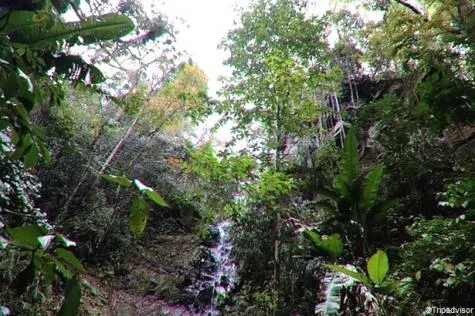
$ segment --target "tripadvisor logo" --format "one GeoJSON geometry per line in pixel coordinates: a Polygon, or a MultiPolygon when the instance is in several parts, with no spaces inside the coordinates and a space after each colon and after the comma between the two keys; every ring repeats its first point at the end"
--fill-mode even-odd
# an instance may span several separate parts
{"type": "Polygon", "coordinates": [[[430,306],[425,308],[425,314],[472,314],[475,308],[459,307],[438,307],[430,306]]]}

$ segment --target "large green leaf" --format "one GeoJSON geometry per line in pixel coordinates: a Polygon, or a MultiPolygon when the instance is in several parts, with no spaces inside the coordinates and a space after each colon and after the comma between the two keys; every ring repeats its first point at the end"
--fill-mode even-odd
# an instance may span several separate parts
{"type": "Polygon", "coordinates": [[[143,197],[138,197],[133,200],[131,212],[129,218],[129,226],[132,232],[137,236],[141,235],[145,228],[148,220],[149,214],[149,205],[145,201],[143,197]]]}
{"type": "Polygon", "coordinates": [[[55,67],[55,72],[62,75],[69,80],[74,81],[82,81],[87,82],[93,84],[97,84],[103,82],[105,78],[101,71],[93,65],[86,62],[81,56],[75,55],[68,55],[63,53],[59,53],[50,57],[55,67]]]}
{"type": "MultiPolygon", "coordinates": [[[[351,200],[352,192],[350,185],[350,184],[347,183],[342,176],[338,176],[335,181],[335,186],[339,193],[340,193],[340,197],[344,200],[347,201],[351,200]]],[[[338,201],[338,200],[339,199],[335,200],[338,201]]]]}
{"type": "Polygon", "coordinates": [[[371,286],[371,283],[367,276],[361,273],[347,269],[341,266],[332,264],[325,264],[325,266],[331,269],[345,274],[361,282],[365,285],[369,287],[371,286]]]}
{"type": "Polygon", "coordinates": [[[388,259],[386,253],[380,250],[378,250],[369,260],[367,266],[368,273],[370,278],[376,285],[380,286],[382,283],[389,269],[388,259]]]}
{"type": "Polygon", "coordinates": [[[353,130],[350,130],[347,135],[344,146],[343,150],[341,166],[341,171],[339,176],[350,186],[352,185],[353,181],[355,181],[358,176],[359,172],[359,160],[357,148],[357,143],[355,134],[353,130]]]}
{"type": "Polygon", "coordinates": [[[43,236],[43,231],[39,226],[35,225],[25,225],[15,228],[7,228],[7,232],[10,236],[14,242],[14,243],[18,245],[30,249],[34,249],[41,245],[38,238],[43,236]]]}
{"type": "Polygon", "coordinates": [[[98,17],[90,17],[83,21],[77,22],[63,23],[59,19],[41,16],[40,13],[36,13],[32,11],[25,11],[17,10],[11,12],[8,19],[8,23],[0,34],[8,35],[13,43],[18,43],[27,44],[31,47],[38,48],[43,48],[62,40],[66,40],[73,44],[80,40],[82,44],[90,44],[95,42],[114,39],[126,35],[134,29],[134,24],[128,17],[120,15],[106,15],[98,17]]]}
{"type": "Polygon", "coordinates": [[[74,268],[80,272],[84,272],[85,270],[82,264],[81,263],[72,252],[62,248],[58,248],[56,251],[57,255],[57,257],[67,264],[69,266],[74,268]]]}
{"type": "Polygon", "coordinates": [[[135,26],[131,19],[124,15],[109,14],[98,17],[90,17],[84,21],[79,22],[67,23],[65,28],[72,32],[78,32],[77,35],[81,37],[81,43],[86,45],[101,41],[117,39],[128,34],[129,33],[134,30],[135,26]]]}
{"type": "Polygon", "coordinates": [[[131,180],[124,176],[105,175],[102,177],[109,182],[127,188],[131,186],[132,182],[131,180]]]}
{"type": "Polygon", "coordinates": [[[143,193],[156,204],[162,206],[167,207],[168,205],[162,197],[156,192],[151,188],[144,184],[139,180],[135,178],[134,183],[134,184],[139,191],[143,193]]]}
{"type": "Polygon", "coordinates": [[[383,174],[383,166],[381,165],[376,166],[371,172],[369,172],[364,183],[363,188],[362,196],[360,200],[360,209],[365,210],[366,213],[373,208],[376,203],[379,189],[383,174]]]}
{"type": "Polygon", "coordinates": [[[146,192],[145,193],[149,199],[151,199],[156,205],[167,207],[168,205],[165,201],[156,191],[149,189],[144,191],[146,192]]]}
{"type": "Polygon", "coordinates": [[[80,303],[82,294],[80,281],[77,275],[71,279],[67,282],[66,289],[65,298],[62,306],[60,310],[57,315],[60,316],[73,316],[78,315],[79,311],[80,303]]]}
{"type": "Polygon", "coordinates": [[[68,279],[72,278],[73,274],[62,262],[55,258],[52,258],[53,261],[56,267],[56,270],[60,272],[63,276],[64,278],[68,279]]]}
{"type": "Polygon", "coordinates": [[[40,157],[37,145],[34,143],[32,143],[28,150],[26,152],[24,156],[24,163],[26,168],[31,168],[35,166],[38,162],[40,157]]]}
{"type": "Polygon", "coordinates": [[[54,261],[52,260],[46,260],[41,267],[41,271],[43,275],[45,281],[47,285],[49,285],[55,280],[56,274],[56,265],[54,261]]]}

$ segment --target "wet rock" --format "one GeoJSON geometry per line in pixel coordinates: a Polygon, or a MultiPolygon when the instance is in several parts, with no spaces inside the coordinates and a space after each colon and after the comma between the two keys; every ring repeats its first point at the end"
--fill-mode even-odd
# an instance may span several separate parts
{"type": "Polygon", "coordinates": [[[195,294],[195,298],[193,307],[197,313],[199,312],[203,315],[222,315],[221,311],[228,305],[226,302],[227,294],[232,288],[237,281],[237,272],[236,265],[233,263],[231,255],[232,251],[232,240],[230,236],[230,230],[231,224],[228,220],[220,223],[216,226],[219,236],[216,241],[210,248],[202,247],[199,253],[195,253],[195,258],[194,262],[198,271],[196,281],[189,287],[189,291],[195,294]]]}
{"type": "Polygon", "coordinates": [[[220,285],[226,288],[229,286],[230,282],[229,278],[226,276],[224,274],[221,278],[219,285],[220,285]]]}
{"type": "Polygon", "coordinates": [[[207,287],[199,291],[198,295],[197,296],[197,300],[201,303],[206,304],[210,304],[212,300],[214,294],[215,288],[212,286],[207,286],[207,287]]]}

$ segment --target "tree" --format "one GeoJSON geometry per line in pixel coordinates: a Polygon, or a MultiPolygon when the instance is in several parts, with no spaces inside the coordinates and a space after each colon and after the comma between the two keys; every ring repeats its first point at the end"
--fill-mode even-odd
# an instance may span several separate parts
{"type": "Polygon", "coordinates": [[[257,2],[246,12],[242,14],[240,22],[241,26],[228,34],[221,46],[230,52],[230,57],[225,63],[233,69],[232,79],[227,82],[222,94],[227,100],[218,109],[226,119],[234,119],[237,125],[235,129],[240,137],[250,136],[250,127],[257,125],[264,130],[264,148],[265,154],[272,157],[272,163],[276,169],[280,169],[283,156],[291,140],[291,136],[304,133],[301,123],[316,120],[317,108],[312,98],[318,75],[323,69],[326,60],[323,27],[322,23],[314,18],[306,18],[305,4],[299,1],[281,0],[275,2],[267,1],[257,2]]]}
{"type": "Polygon", "coordinates": [[[151,135],[166,128],[173,130],[180,129],[185,123],[186,118],[198,111],[206,106],[208,102],[207,91],[207,78],[204,72],[196,65],[191,64],[185,64],[174,73],[167,81],[161,90],[151,97],[146,104],[142,114],[139,120],[139,128],[140,132],[146,135],[151,135]]]}
{"type": "MultiPolygon", "coordinates": [[[[283,168],[283,161],[294,137],[304,135],[311,130],[304,127],[304,123],[316,121],[319,112],[314,97],[314,91],[318,80],[325,77],[326,62],[323,23],[315,18],[306,16],[306,4],[300,1],[287,0],[261,1],[255,3],[241,15],[239,27],[229,32],[221,46],[231,54],[225,63],[232,68],[232,77],[221,92],[226,101],[218,105],[218,112],[224,114],[224,120],[233,120],[236,124],[234,130],[239,138],[251,136],[252,126],[262,129],[261,141],[258,136],[254,144],[264,166],[270,168],[264,174],[280,175],[283,168]]],[[[282,210],[277,204],[269,205],[270,213],[275,217],[273,231],[274,288],[279,289],[281,270],[280,252],[281,248],[282,210]]]]}

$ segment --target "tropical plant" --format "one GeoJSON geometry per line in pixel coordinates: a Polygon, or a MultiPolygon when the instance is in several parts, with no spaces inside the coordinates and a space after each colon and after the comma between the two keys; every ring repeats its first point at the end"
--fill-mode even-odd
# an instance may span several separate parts
{"type": "Polygon", "coordinates": [[[318,192],[327,196],[327,199],[315,203],[315,205],[334,212],[336,210],[336,218],[342,223],[353,223],[358,225],[359,236],[363,240],[359,252],[364,255],[367,250],[367,237],[371,222],[383,209],[378,200],[379,196],[378,194],[383,175],[383,165],[378,165],[368,172],[361,172],[359,165],[359,155],[357,145],[356,137],[352,129],[347,135],[342,155],[342,160],[340,166],[340,172],[335,181],[335,187],[331,188],[327,188],[318,192]]]}
{"type": "Polygon", "coordinates": [[[367,275],[359,272],[353,271],[343,267],[337,265],[331,264],[327,264],[326,266],[331,269],[345,274],[350,276],[367,286],[370,287],[376,286],[380,287],[384,285],[384,280],[387,273],[389,269],[389,265],[387,256],[385,252],[379,250],[370,257],[367,263],[367,275]]]}
{"type": "Polygon", "coordinates": [[[330,256],[334,260],[342,253],[343,249],[343,243],[341,238],[339,234],[333,234],[329,236],[321,236],[313,230],[308,229],[303,232],[303,236],[311,241],[316,249],[320,250],[324,252],[330,256]]]}
{"type": "Polygon", "coordinates": [[[36,105],[44,105],[44,103],[57,104],[62,98],[61,89],[58,83],[61,76],[69,80],[85,83],[95,84],[103,81],[104,77],[96,67],[87,63],[79,56],[70,55],[60,52],[66,42],[70,45],[81,43],[88,44],[120,37],[130,32],[135,27],[128,17],[117,15],[91,19],[82,22],[64,23],[56,15],[46,9],[39,11],[11,11],[2,17],[5,25],[0,32],[0,37],[3,47],[12,47],[13,49],[4,49],[0,52],[2,80],[0,82],[0,88],[3,92],[0,101],[2,105],[0,110],[2,115],[0,131],[11,129],[12,141],[16,148],[13,156],[17,158],[23,158],[27,167],[33,167],[41,158],[47,161],[50,156],[44,144],[44,137],[42,132],[31,124],[29,114],[36,105]],[[56,74],[48,77],[47,73],[56,74]]]}
{"type": "MultiPolygon", "coordinates": [[[[19,265],[23,269],[12,278],[10,287],[17,296],[26,293],[28,288],[40,280],[48,287],[60,276],[68,281],[66,288],[66,297],[61,308],[58,315],[75,315],[78,313],[81,296],[81,279],[80,275],[86,271],[73,252],[67,249],[77,244],[61,234],[55,233],[40,226],[36,225],[25,225],[12,228],[7,225],[5,230],[3,230],[3,223],[0,222],[0,243],[0,251],[8,253],[14,251],[18,251],[27,255],[22,258],[10,263],[19,265]],[[25,268],[25,260],[27,264],[25,268]]],[[[18,268],[9,267],[5,270],[17,270],[18,268]]]]}
{"type": "Polygon", "coordinates": [[[157,205],[163,207],[168,207],[168,205],[162,197],[155,191],[151,188],[147,186],[137,179],[133,180],[133,181],[124,176],[104,175],[103,178],[112,183],[122,187],[129,188],[134,184],[134,187],[139,191],[139,196],[135,197],[132,203],[129,219],[129,226],[134,235],[138,236],[142,234],[146,226],[149,216],[150,207],[145,198],[157,205]]]}
{"type": "MultiPolygon", "coordinates": [[[[456,218],[449,218],[435,217],[431,219],[417,218],[412,226],[408,227],[408,231],[413,240],[405,243],[401,246],[401,256],[400,261],[396,263],[398,267],[397,273],[400,278],[410,276],[412,283],[412,290],[410,294],[410,302],[440,302],[440,304],[454,304],[461,306],[470,305],[470,294],[475,284],[474,267],[475,250],[473,246],[475,240],[474,223],[467,219],[468,215],[462,215],[456,218]]],[[[405,300],[402,295],[402,303],[410,305],[409,300],[405,300]]]]}

